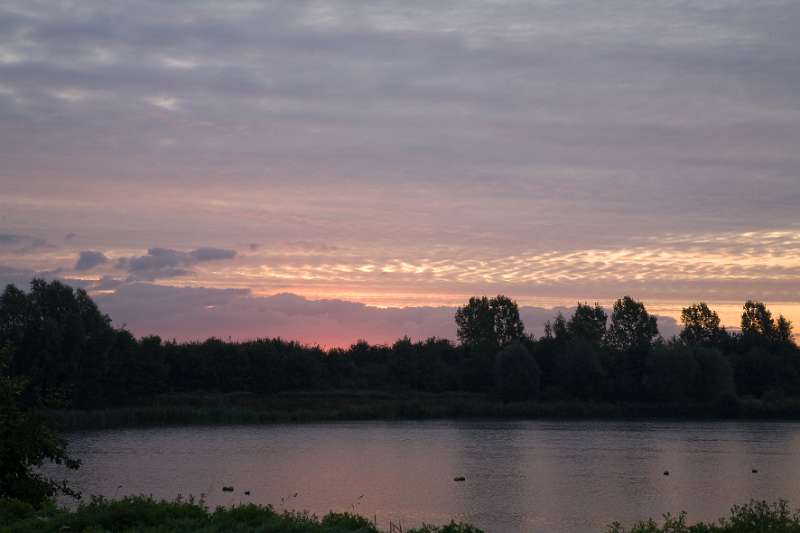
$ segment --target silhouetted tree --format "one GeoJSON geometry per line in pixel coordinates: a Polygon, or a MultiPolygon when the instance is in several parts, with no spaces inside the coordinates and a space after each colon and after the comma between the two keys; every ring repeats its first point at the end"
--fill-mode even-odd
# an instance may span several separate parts
{"type": "Polygon", "coordinates": [[[715,349],[699,347],[694,349],[694,355],[697,366],[695,377],[694,389],[692,396],[697,400],[705,402],[711,402],[727,396],[733,396],[736,391],[732,367],[729,359],[715,349]]]}
{"type": "Polygon", "coordinates": [[[782,315],[780,315],[777,321],[776,326],[776,337],[779,342],[783,342],[787,343],[793,341],[793,327],[792,322],[787,319],[782,315]]]}
{"type": "Polygon", "coordinates": [[[597,348],[591,341],[581,336],[579,336],[568,342],[564,351],[556,360],[556,393],[581,400],[589,400],[601,397],[604,374],[597,348]]]}
{"type": "Polygon", "coordinates": [[[683,309],[680,342],[664,342],[658,335],[656,322],[641,303],[626,296],[615,303],[610,322],[600,305],[580,304],[568,320],[559,312],[540,338],[526,337],[516,304],[507,297],[473,298],[456,313],[460,345],[443,339],[431,339],[421,342],[405,338],[389,346],[358,342],[348,348],[326,350],[276,338],[241,342],[227,342],[213,338],[200,342],[165,342],[154,336],[137,339],[128,331],[114,327],[86,293],[57,282],[33,281],[28,292],[9,286],[0,295],[0,345],[15,346],[6,374],[24,378],[27,384],[18,399],[25,405],[46,405],[62,397],[67,407],[92,408],[151,401],[162,393],[231,392],[246,391],[262,394],[342,388],[487,393],[493,390],[506,400],[541,398],[545,401],[567,398],[621,402],[676,401],[728,402],[738,394],[776,401],[785,397],[800,398],[800,350],[793,341],[791,322],[781,315],[776,321],[762,303],[748,302],[744,309],[742,334],[727,334],[713,311],[704,302],[683,309]]]}
{"type": "Polygon", "coordinates": [[[733,358],[735,369],[736,390],[740,395],[760,397],[767,391],[781,391],[782,375],[782,360],[765,346],[753,346],[743,352],[735,354],[733,358]]]}
{"type": "Polygon", "coordinates": [[[71,469],[78,468],[79,462],[69,457],[66,450],[66,442],[49,427],[44,418],[32,405],[24,405],[23,394],[28,385],[27,379],[20,377],[12,377],[9,373],[8,364],[12,350],[8,344],[0,349],[0,497],[13,498],[39,506],[58,493],[79,497],[78,493],[70,488],[66,482],[57,482],[48,478],[37,469],[45,462],[62,464],[71,469]]]}
{"type": "Polygon", "coordinates": [[[679,335],[680,339],[686,343],[692,345],[715,346],[719,343],[722,336],[726,334],[724,328],[720,327],[720,319],[717,313],[710,309],[706,303],[701,302],[682,309],[681,320],[683,328],[679,335]]]}
{"type": "Polygon", "coordinates": [[[688,400],[693,390],[693,385],[696,379],[698,369],[696,361],[690,348],[677,344],[656,346],[647,357],[644,381],[644,388],[649,398],[662,402],[676,401],[680,402],[688,400]]]}
{"type": "Polygon", "coordinates": [[[455,317],[458,338],[461,343],[472,347],[487,348],[495,350],[504,346],[524,335],[524,326],[520,318],[516,302],[502,295],[489,299],[485,297],[472,297],[466,305],[457,309],[455,317]]]}
{"type": "Polygon", "coordinates": [[[540,371],[535,359],[520,342],[516,341],[511,343],[499,352],[495,358],[494,371],[495,388],[501,398],[505,401],[520,401],[536,399],[539,393],[540,385],[540,371]]]}
{"type": "Polygon", "coordinates": [[[566,329],[571,338],[582,339],[589,342],[592,346],[597,347],[602,345],[606,333],[607,315],[604,309],[598,304],[591,306],[586,303],[578,303],[574,314],[566,325],[566,329]]]}
{"type": "Polygon", "coordinates": [[[770,340],[774,339],[776,335],[776,325],[769,310],[768,310],[763,302],[755,302],[749,299],[744,305],[744,310],[741,319],[741,330],[743,335],[747,336],[760,337],[770,340]]]}
{"type": "Polygon", "coordinates": [[[658,335],[658,330],[656,318],[648,313],[643,303],[639,302],[628,296],[616,301],[611,317],[611,323],[607,335],[607,344],[614,349],[622,352],[647,350],[658,335]]]}

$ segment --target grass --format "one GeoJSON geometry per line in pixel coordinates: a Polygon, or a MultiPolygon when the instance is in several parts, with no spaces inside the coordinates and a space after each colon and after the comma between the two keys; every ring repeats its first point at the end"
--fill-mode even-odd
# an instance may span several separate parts
{"type": "Polygon", "coordinates": [[[776,503],[768,503],[764,501],[752,501],[747,504],[733,507],[729,517],[721,519],[714,523],[699,523],[691,525],[686,523],[686,516],[684,512],[677,516],[665,515],[660,524],[652,519],[638,523],[628,529],[618,524],[614,524],[609,527],[608,533],[800,533],[800,511],[791,511],[786,501],[782,500],[776,503]]]}
{"type": "Polygon", "coordinates": [[[800,419],[800,400],[786,400],[771,403],[760,400],[730,398],[723,402],[707,404],[615,404],[592,402],[566,401],[504,403],[488,395],[456,393],[393,393],[377,391],[329,391],[290,393],[260,396],[246,393],[214,394],[164,395],[134,406],[91,410],[53,411],[51,415],[57,425],[66,430],[169,425],[214,424],[253,424],[353,420],[433,419],[483,418],[546,419],[568,418],[585,419],[671,418],[678,419],[800,419]]]}
{"type": "MultiPolygon", "coordinates": [[[[149,497],[140,496],[111,501],[101,498],[96,498],[72,511],[57,508],[51,505],[39,510],[17,500],[0,499],[0,533],[45,533],[66,531],[92,533],[110,532],[121,533],[176,533],[181,532],[220,533],[379,533],[379,529],[366,518],[351,513],[330,513],[321,519],[307,513],[291,512],[277,512],[270,507],[250,504],[227,508],[219,507],[210,512],[202,503],[191,500],[157,501],[149,497]]],[[[464,524],[452,523],[444,527],[424,526],[420,529],[404,530],[410,533],[482,533],[477,528],[464,524]]]]}
{"type": "MultiPolygon", "coordinates": [[[[189,500],[157,501],[149,497],[139,496],[116,500],[96,498],[72,511],[56,508],[53,504],[38,510],[18,500],[0,499],[0,533],[48,533],[52,532],[179,533],[188,532],[213,533],[379,533],[377,527],[366,518],[351,513],[330,513],[321,519],[303,512],[277,512],[270,507],[250,504],[227,508],[220,507],[210,512],[202,503],[189,500]]],[[[752,501],[747,504],[733,507],[729,516],[712,523],[687,524],[685,512],[676,516],[666,515],[660,523],[653,520],[642,521],[629,528],[616,524],[610,525],[606,533],[800,533],[800,512],[791,510],[785,500],[770,504],[764,501],[752,501]]],[[[407,529],[405,533],[482,533],[479,529],[463,523],[452,523],[443,527],[427,526],[417,529],[407,529]]]]}

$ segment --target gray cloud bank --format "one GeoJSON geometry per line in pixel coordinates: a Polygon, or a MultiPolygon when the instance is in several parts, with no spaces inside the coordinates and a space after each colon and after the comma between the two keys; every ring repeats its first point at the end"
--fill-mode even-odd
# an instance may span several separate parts
{"type": "MultiPolygon", "coordinates": [[[[185,340],[203,339],[212,336],[222,338],[247,339],[278,336],[289,339],[299,339],[304,342],[346,346],[362,338],[374,343],[390,343],[406,335],[416,340],[436,336],[455,340],[454,307],[379,308],[336,299],[311,300],[290,293],[264,297],[254,296],[248,290],[167,287],[141,283],[122,286],[114,294],[98,295],[96,299],[103,310],[111,315],[117,325],[124,324],[137,334],[158,334],[164,337],[185,340]]],[[[559,310],[569,317],[571,308],[548,309],[523,305],[519,311],[529,333],[542,334],[545,322],[552,319],[559,310]]],[[[667,337],[677,333],[677,324],[672,317],[659,317],[660,332],[667,337]]]]}
{"type": "MultiPolygon", "coordinates": [[[[424,187],[431,193],[459,196],[480,192],[490,212],[503,202],[543,211],[563,237],[599,239],[611,230],[620,235],[661,229],[667,216],[673,230],[787,226],[800,199],[798,145],[800,141],[798,2],[758,3],[718,0],[694,3],[590,2],[327,2],[323,1],[162,3],[143,0],[130,4],[87,2],[79,9],[40,1],[6,1],[0,9],[0,114],[5,125],[0,134],[5,175],[16,181],[57,175],[87,181],[204,185],[223,177],[242,188],[275,185],[293,179],[309,184],[357,184],[360,188],[401,183],[424,187]]],[[[525,226],[509,228],[520,239],[525,226]]]]}
{"type": "Polygon", "coordinates": [[[74,267],[74,270],[79,271],[86,271],[107,262],[108,258],[103,253],[96,251],[81,251],[74,267]]]}
{"type": "Polygon", "coordinates": [[[147,255],[121,258],[116,261],[116,267],[126,270],[130,274],[131,279],[146,280],[151,280],[184,276],[191,272],[190,267],[203,262],[231,259],[236,256],[236,251],[232,250],[209,247],[203,247],[188,252],[184,252],[171,249],[154,247],[147,250],[147,255]]]}

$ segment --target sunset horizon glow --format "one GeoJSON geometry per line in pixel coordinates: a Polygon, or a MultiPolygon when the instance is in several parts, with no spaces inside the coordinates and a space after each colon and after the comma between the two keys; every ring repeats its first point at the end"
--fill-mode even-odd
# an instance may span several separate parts
{"type": "Polygon", "coordinates": [[[506,294],[526,309],[528,331],[539,335],[545,320],[584,301],[611,307],[615,299],[631,294],[659,316],[664,336],[676,334],[681,307],[703,301],[718,312],[725,327],[736,330],[744,301],[756,300],[800,325],[800,98],[800,49],[792,47],[800,6],[788,1],[761,6],[730,0],[679,6],[624,2],[590,3],[466,1],[457,4],[338,3],[330,1],[139,3],[135,10],[99,1],[57,4],[11,0],[0,8],[0,282],[25,287],[35,275],[85,288],[114,321],[137,334],[179,339],[281,337],[328,346],[345,346],[360,339],[387,344],[400,337],[454,336],[453,311],[471,296],[506,294]]]}

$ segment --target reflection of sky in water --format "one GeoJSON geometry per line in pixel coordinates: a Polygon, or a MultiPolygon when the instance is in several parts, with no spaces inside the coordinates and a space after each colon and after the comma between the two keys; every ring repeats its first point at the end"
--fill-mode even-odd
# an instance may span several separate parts
{"type": "Polygon", "coordinates": [[[754,498],[787,499],[798,505],[800,461],[800,424],[732,422],[530,422],[434,421],[385,423],[375,422],[245,427],[139,429],[72,434],[72,452],[83,460],[83,468],[71,477],[86,494],[120,495],[143,493],[165,498],[204,494],[210,506],[250,501],[323,514],[329,510],[354,510],[382,522],[403,520],[403,524],[442,523],[452,518],[470,521],[491,531],[601,531],[614,519],[624,523],[686,509],[691,520],[714,519],[726,515],[731,505],[754,498]],[[237,488],[233,494],[220,492],[224,484],[237,488]],[[465,483],[453,483],[453,476],[466,475],[465,483]]]}

